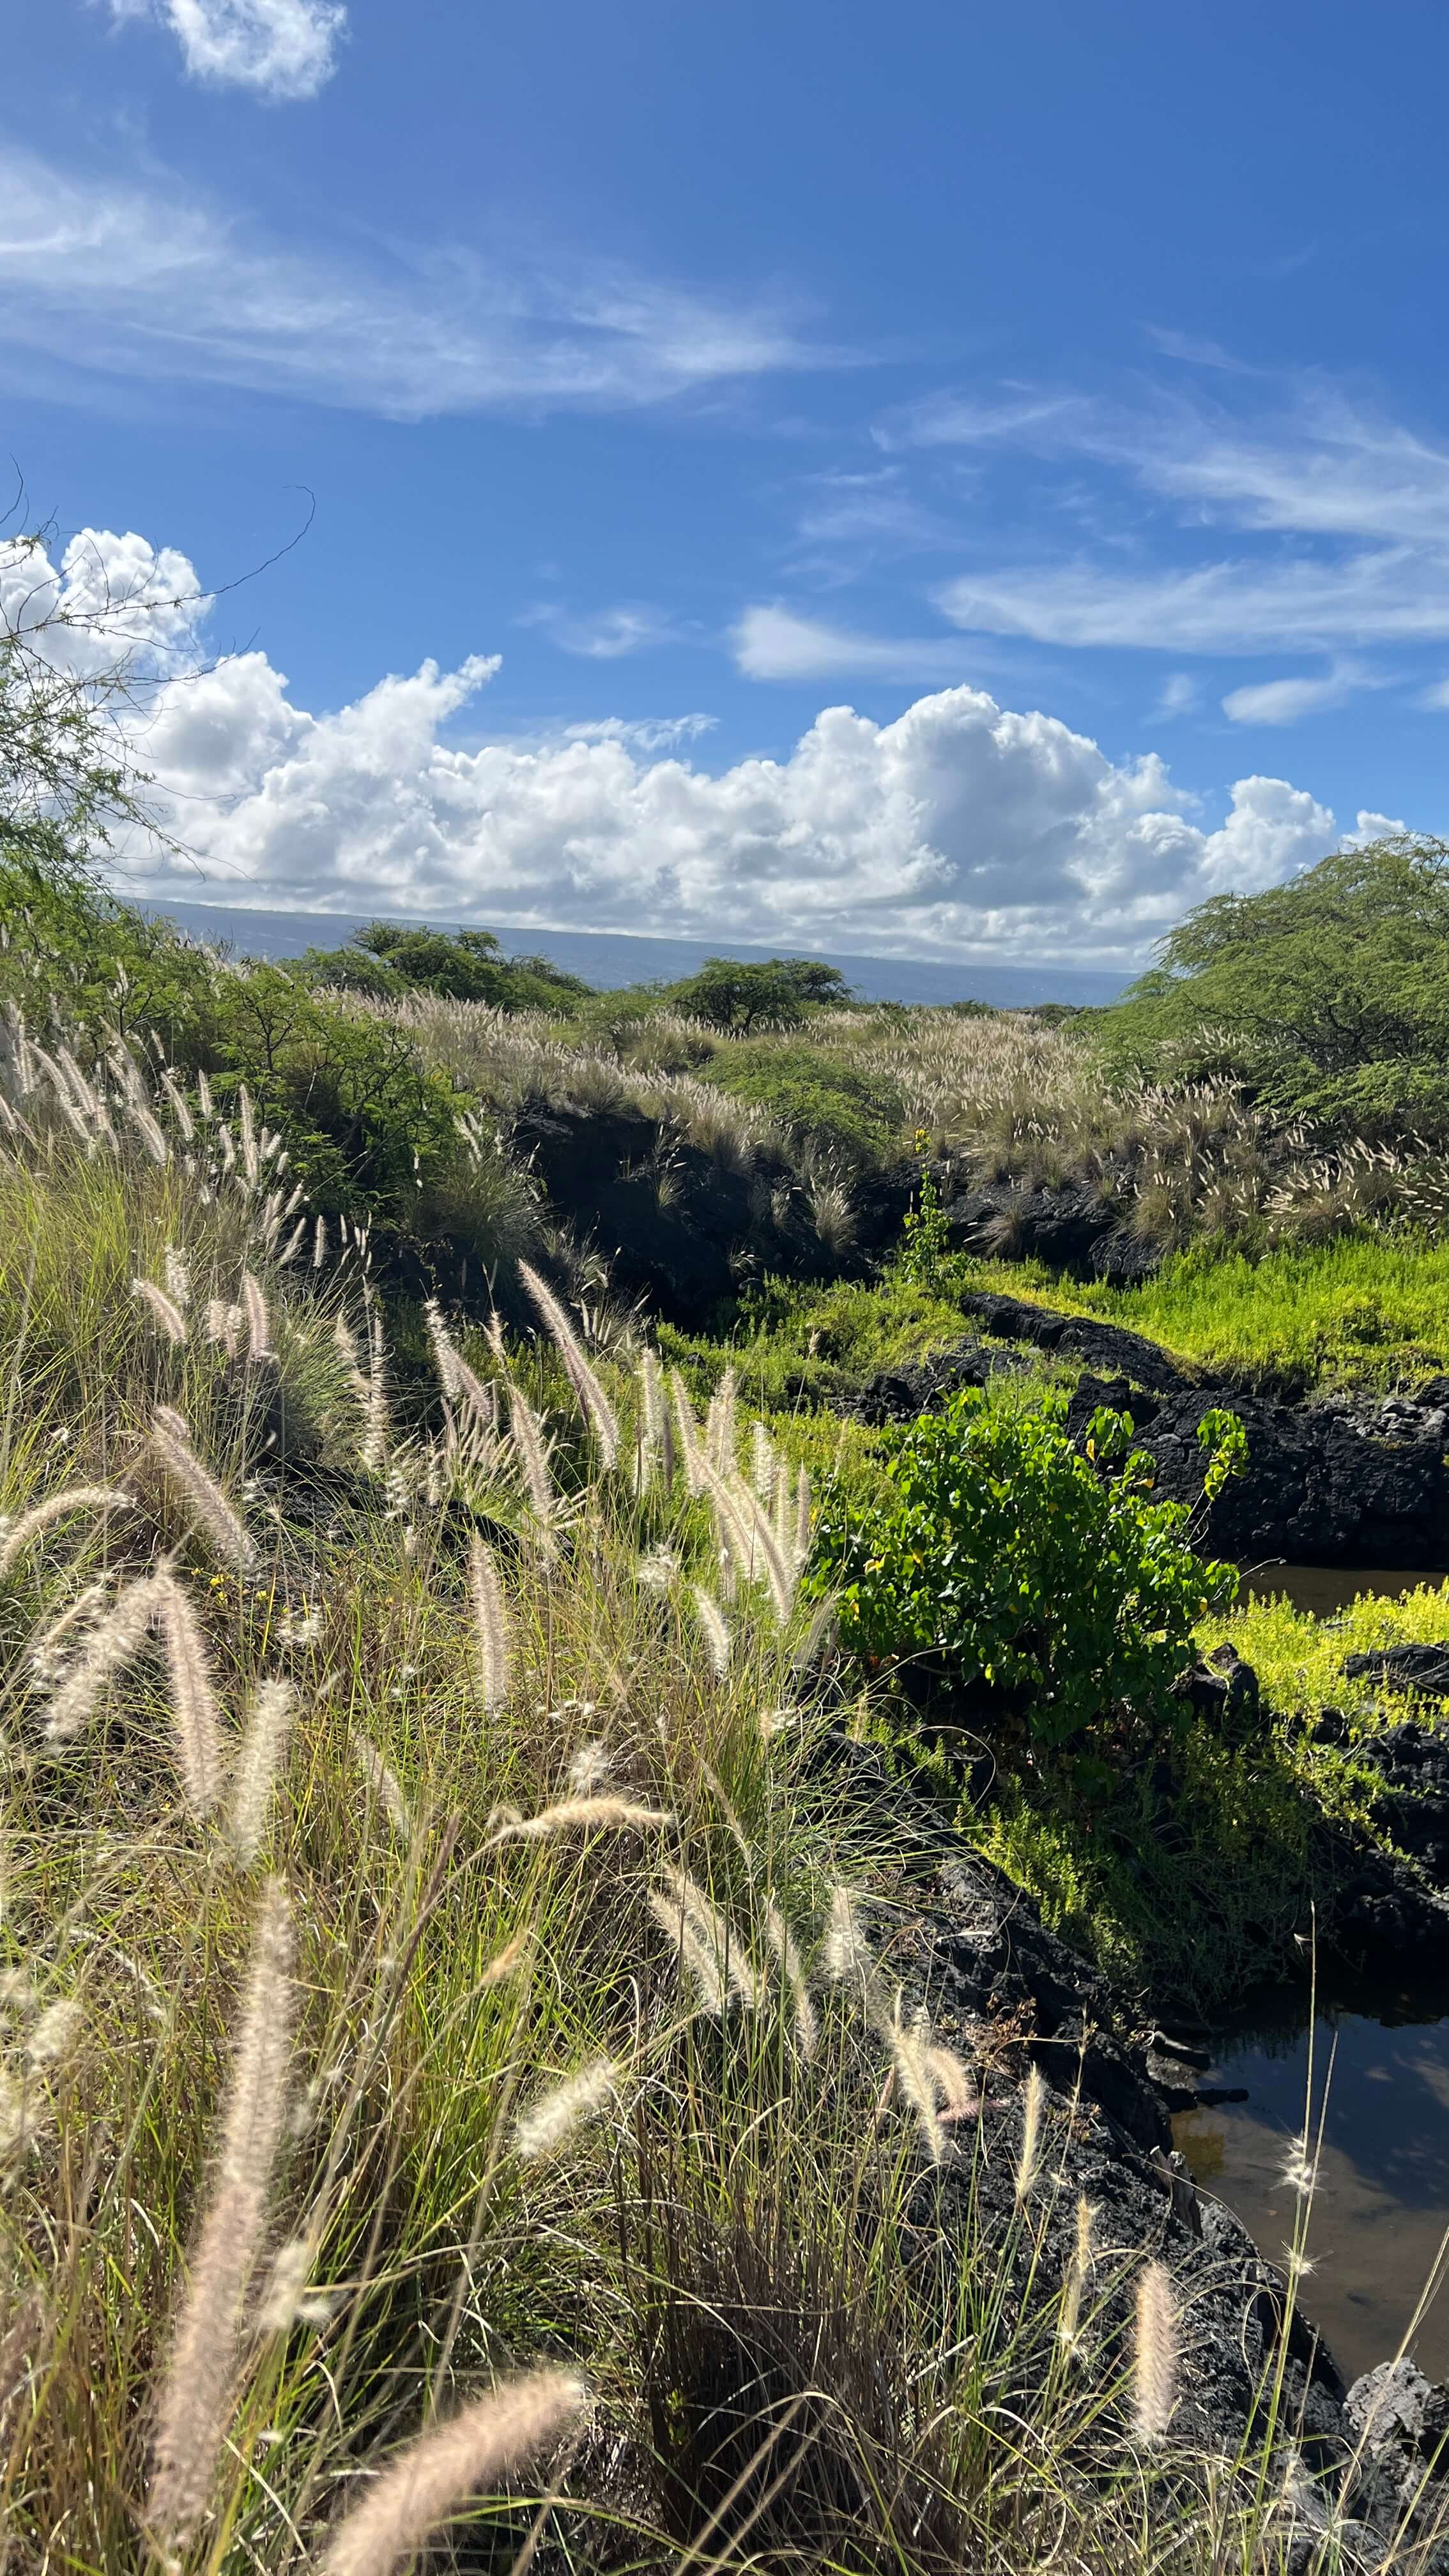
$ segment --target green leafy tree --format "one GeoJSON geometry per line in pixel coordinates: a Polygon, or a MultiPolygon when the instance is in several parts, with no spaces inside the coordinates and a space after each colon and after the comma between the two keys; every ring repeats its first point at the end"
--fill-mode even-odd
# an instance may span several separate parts
{"type": "Polygon", "coordinates": [[[697,974],[669,988],[667,998],[677,1010],[731,1034],[747,1035],[757,1029],[799,1026],[812,1009],[845,1007],[851,1001],[851,990],[840,970],[817,958],[773,958],[755,963],[711,956],[697,974]]]}
{"type": "Polygon", "coordinates": [[[333,951],[308,950],[296,967],[308,982],[384,998],[419,989],[508,1011],[532,1009],[568,1013],[592,992],[587,983],[534,954],[506,957],[495,934],[470,928],[449,934],[426,927],[376,921],[357,932],[349,946],[333,951]]]}
{"type": "Polygon", "coordinates": [[[1449,843],[1397,835],[1327,859],[1284,884],[1250,896],[1224,894],[1195,909],[1163,944],[1161,964],[1095,1024],[1110,1067],[1168,1077],[1237,1076],[1272,1108],[1309,1119],[1329,1136],[1393,1140],[1414,1135],[1449,1136],[1449,843]]]}
{"type": "MultiPolygon", "coordinates": [[[[934,1658],[957,1684],[990,1684],[1038,1743],[1058,1749],[1108,1725],[1159,1726],[1172,1712],[1171,1686],[1192,1661],[1194,1623],[1236,1596],[1236,1569],[1200,1558],[1189,1541],[1190,1507],[1150,1499],[1151,1460],[1131,1450],[1131,1417],[1102,1410],[1094,1417],[1079,1448],[1067,1437],[1058,1404],[1012,1414],[971,1389],[895,1436],[887,1492],[857,1516],[826,1513],[818,1542],[815,1579],[837,1595],[843,1642],[880,1659],[934,1658]]],[[[1236,1423],[1223,1417],[1209,1425],[1208,1473],[1233,1472],[1236,1423]]]]}

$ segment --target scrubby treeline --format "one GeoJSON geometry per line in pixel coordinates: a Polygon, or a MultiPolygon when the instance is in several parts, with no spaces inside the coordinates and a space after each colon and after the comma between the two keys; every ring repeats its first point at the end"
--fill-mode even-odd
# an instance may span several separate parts
{"type": "Polygon", "coordinates": [[[543,1247],[565,1260],[639,1247],[639,1282],[669,1301],[670,1251],[648,1246],[647,1193],[660,1212],[715,1170],[750,1183],[745,1222],[731,1209],[732,1269],[678,1292],[697,1320],[761,1272],[828,1276],[896,1230],[925,1160],[950,1211],[955,1241],[990,1258],[1031,1258],[1129,1283],[1193,1246],[1250,1256],[1360,1233],[1437,1234],[1449,1201],[1449,1096],[1442,1097],[1441,979],[1449,986],[1449,923],[1436,844],[1387,844],[1332,861],[1268,895],[1207,905],[1168,944],[1167,962],[1113,1011],[1069,1015],[857,1006],[818,960],[714,965],[674,988],[594,994],[537,958],[506,959],[493,936],[377,925],[351,948],[276,964],[220,957],[112,900],[55,834],[34,825],[0,834],[0,988],[40,1027],[53,1005],[81,1039],[111,1025],[156,1030],[176,1065],[229,1093],[240,1083],[286,1137],[315,1205],[371,1223],[451,1286],[543,1247]],[[634,1192],[621,1215],[602,1179],[591,1195],[548,1173],[538,1121],[618,1116],[610,1181],[634,1192]]]}

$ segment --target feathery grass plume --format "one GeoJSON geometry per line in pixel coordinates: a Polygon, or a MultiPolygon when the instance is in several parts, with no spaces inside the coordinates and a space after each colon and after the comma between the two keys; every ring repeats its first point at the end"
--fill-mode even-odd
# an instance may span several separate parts
{"type": "Polygon", "coordinates": [[[701,1460],[701,1485],[714,1507],[722,1538],[726,1538],[742,1572],[752,1575],[762,1565],[777,1616],[782,1621],[789,1616],[795,1588],[795,1570],[780,1551],[771,1522],[750,1488],[737,1479],[727,1482],[707,1460],[701,1460]]]}
{"type": "Polygon", "coordinates": [[[314,1270],[322,1268],[326,1258],[328,1246],[325,1218],[319,1213],[315,1219],[313,1249],[311,1266],[314,1270]]]}
{"type": "Polygon", "coordinates": [[[333,1319],[333,1340],[344,1362],[351,1387],[366,1416],[371,1396],[371,1389],[368,1377],[362,1368],[360,1350],[356,1337],[340,1311],[333,1319]]]}
{"type": "Polygon", "coordinates": [[[959,2053],[940,2043],[932,2042],[926,2053],[928,2071],[935,2085],[939,2099],[938,2119],[943,2127],[956,2125],[979,2117],[981,2106],[980,2093],[959,2053]]]}
{"type": "Polygon", "coordinates": [[[641,1493],[648,1489],[657,1474],[666,1491],[672,1483],[674,1467],[672,1421],[664,1396],[657,1352],[647,1346],[641,1351],[637,1373],[639,1392],[637,1411],[635,1470],[635,1490],[641,1493]]]}
{"type": "Polygon", "coordinates": [[[514,2141],[517,2154],[525,2161],[533,2161],[557,2152],[578,2122],[604,2106],[617,2089],[618,2067],[612,2059],[601,2058],[542,2096],[516,2123],[514,2141]]]}
{"type": "Polygon", "coordinates": [[[864,1982],[874,1974],[874,1958],[865,1935],[854,1895],[842,1882],[832,1887],[828,1925],[821,1953],[821,1967],[826,1978],[833,1982],[849,1983],[864,1982]]]}
{"type": "Polygon", "coordinates": [[[29,2035],[25,2050],[26,2061],[32,2068],[57,2067],[70,2054],[83,2019],[83,2007],[77,1997],[66,1997],[55,2000],[40,2013],[29,2035]]]}
{"type": "Polygon", "coordinates": [[[240,1309],[212,1296],[207,1302],[205,1321],[206,1338],[210,1346],[224,1346],[228,1360],[237,1357],[238,1335],[241,1318],[240,1309]]]}
{"type": "Polygon", "coordinates": [[[158,2403],[148,2514],[153,2528],[175,2543],[184,2543],[209,2506],[218,2455],[228,2432],[238,2343],[246,2293],[264,2242],[272,2175],[284,2127],[294,2011],[292,1930],[285,1892],[274,1880],[262,1899],[236,2036],[223,2120],[220,2157],[173,2334],[158,2403]]]}
{"type": "Polygon", "coordinates": [[[245,1084],[240,1084],[237,1097],[240,1139],[244,1174],[248,1183],[253,1186],[258,1185],[261,1175],[261,1163],[251,1099],[245,1084]]]}
{"type": "Polygon", "coordinates": [[[568,1785],[574,1796],[591,1797],[601,1793],[613,1773],[613,1758],[606,1744],[596,1739],[581,1746],[570,1760],[567,1771],[568,1785]]]}
{"type": "Polygon", "coordinates": [[[736,1412],[737,1380],[734,1368],[727,1365],[708,1407],[704,1438],[704,1456],[722,1478],[732,1478],[736,1468],[737,1439],[736,1412]]]}
{"type": "Polygon", "coordinates": [[[834,1641],[837,1622],[838,1604],[833,1596],[827,1596],[818,1604],[801,1639],[791,1657],[790,1670],[793,1677],[798,1678],[808,1673],[834,1641]]]}
{"type": "Polygon", "coordinates": [[[1041,2127],[1047,2087],[1040,2068],[1033,2063],[1025,2089],[1022,2132],[1015,2174],[1014,2195],[1018,2206],[1027,2200],[1036,2179],[1040,2157],[1041,2127]]]}
{"type": "Polygon", "coordinates": [[[424,1302],[425,1325],[441,1390],[445,1398],[452,1400],[457,1396],[456,1352],[445,1327],[437,1299],[431,1298],[424,1302]]]}
{"type": "Polygon", "coordinates": [[[50,1701],[45,1729],[46,1740],[52,1744],[64,1742],[78,1734],[90,1718],[104,1684],[135,1655],[150,1632],[157,1608],[154,1577],[141,1577],[124,1587],[103,1619],[96,1626],[50,1701]]]}
{"type": "Polygon", "coordinates": [[[1300,2198],[1312,2199],[1316,2184],[1316,2160],[1311,2152],[1306,2129],[1303,2134],[1295,2138],[1283,2157],[1280,2167],[1281,2180],[1300,2198]]]}
{"type": "Polygon", "coordinates": [[[446,1329],[436,1300],[429,1300],[424,1311],[436,1370],[443,1396],[451,1402],[463,1402],[476,1429],[490,1446],[496,1439],[498,1424],[497,1390],[483,1383],[465,1360],[446,1329]]]}
{"type": "Polygon", "coordinates": [[[140,1099],[127,1102],[127,1112],[150,1157],[158,1167],[165,1168],[171,1158],[170,1145],[152,1112],[140,1099]]]}
{"type": "Polygon", "coordinates": [[[678,1915],[689,1921],[701,1946],[723,1965],[725,1984],[747,2011],[759,2011],[762,2003],[761,1985],[726,1916],[688,1872],[673,1864],[665,1864],[663,1874],[672,1891],[678,1915]]]}
{"type": "Polygon", "coordinates": [[[469,1581],[479,1653],[484,1714],[491,1715],[507,1698],[510,1680],[509,1625],[505,1598],[494,1555],[476,1530],[469,1543],[469,1581]]]}
{"type": "Polygon", "coordinates": [[[762,1507],[770,1521],[778,1548],[784,1561],[792,1566],[795,1558],[795,1514],[790,1480],[782,1462],[772,1496],[763,1500],[762,1507]]]}
{"type": "Polygon", "coordinates": [[[380,1326],[369,1301],[368,1314],[368,1367],[365,1381],[364,1406],[365,1427],[361,1453],[363,1465],[371,1472],[380,1474],[386,1468],[390,1446],[391,1424],[387,1395],[385,1358],[380,1326]]]}
{"type": "Polygon", "coordinates": [[[371,1738],[360,1730],[352,1730],[350,1744],[355,1764],[371,1797],[381,1804],[395,1834],[404,1842],[410,1838],[413,1828],[413,1817],[408,1801],[395,1773],[371,1738]]]}
{"type": "Polygon", "coordinates": [[[194,1142],[196,1134],[195,1124],[184,1096],[169,1066],[162,1070],[160,1078],[162,1091],[174,1117],[183,1143],[189,1145],[194,1142]]]}
{"type": "Polygon", "coordinates": [[[765,1424],[756,1418],[751,1427],[751,1477],[755,1492],[762,1506],[769,1508],[774,1500],[780,1464],[765,1424]]]}
{"type": "Polygon", "coordinates": [[[1178,2352],[1177,2313],[1169,2272],[1163,2262],[1155,2260],[1146,2265],[1138,2281],[1135,2304],[1133,2356],[1134,2431],[1139,2441],[1150,2446],[1160,2442],[1168,2431],[1176,2401],[1178,2352]]]}
{"type": "Polygon", "coordinates": [[[51,1496],[19,1517],[0,1540],[0,1579],[4,1578],[36,1539],[60,1520],[80,1511],[102,1513],[131,1508],[134,1498],[124,1490],[97,1486],[72,1487],[51,1496]]]}
{"type": "Polygon", "coordinates": [[[733,1640],[729,1626],[717,1601],[705,1586],[692,1585],[690,1589],[699,1623],[704,1636],[711,1667],[719,1680],[727,1678],[731,1657],[733,1640]]]}
{"type": "Polygon", "coordinates": [[[767,1899],[765,1903],[765,1929],[790,1993],[801,2051],[807,2059],[814,2055],[819,2039],[819,2024],[803,1966],[788,1926],[774,1901],[767,1899]]]}
{"type": "Polygon", "coordinates": [[[546,2450],[575,2419],[586,2401],[581,2385],[561,2371],[543,2368],[502,2385],[454,2418],[420,2433],[393,2460],[358,2504],[342,2518],[321,2561],[320,2576],[388,2576],[416,2554],[432,2533],[488,2481],[507,2476],[546,2450]]]}
{"type": "Polygon", "coordinates": [[[270,1318],[264,1293],[258,1280],[250,1269],[243,1269],[241,1285],[243,1306],[247,1325],[249,1358],[254,1363],[275,1362],[276,1354],[272,1341],[270,1318]]]}
{"type": "Polygon", "coordinates": [[[256,2312],[257,2331],[264,2336],[285,2335],[298,2323],[325,2325],[332,2313],[333,2302],[324,2296],[310,2294],[310,2280],[319,2247],[307,2238],[292,2238],[279,2249],[272,2263],[266,2286],[256,2312]]]}
{"type": "Polygon", "coordinates": [[[511,1840],[537,1840],[568,1830],[650,1830],[667,1828],[675,1821],[670,1811],[650,1808],[619,1797],[580,1797],[561,1801],[526,1819],[512,1814],[504,1819],[487,1838],[486,1849],[511,1840]]]}
{"type": "Polygon", "coordinates": [[[149,1442],[169,1477],[184,1493],[192,1513],[221,1562],[248,1572],[254,1571],[257,1553],[237,1513],[196,1455],[180,1416],[170,1407],[155,1408],[149,1442]]]}
{"type": "Polygon", "coordinates": [[[171,1574],[162,1571],[153,1578],[156,1616],[167,1661],[177,1769],[188,1808],[198,1817],[208,1814],[222,1793],[223,1765],[220,1719],[202,1630],[189,1596],[171,1574]]]}
{"type": "Polygon", "coordinates": [[[533,1514],[550,1552],[553,1546],[552,1526],[557,1508],[557,1498],[548,1467],[548,1451],[538,1416],[520,1387],[509,1381],[510,1421],[514,1443],[533,1514]]]}
{"type": "Polygon", "coordinates": [[[1076,2350],[1079,2336],[1081,2307],[1094,2263],[1092,2231],[1095,2212],[1083,2194],[1078,2196],[1076,2211],[1076,2231],[1074,2249],[1067,2265],[1058,2324],[1058,2340],[1068,2353],[1076,2350]]]}
{"type": "Polygon", "coordinates": [[[734,1486],[721,1477],[702,1451],[697,1460],[697,1483],[694,1489],[708,1500],[713,1514],[722,1571],[730,1584],[736,1575],[749,1579],[753,1576],[755,1550],[753,1533],[734,1486]]]}
{"type": "Polygon", "coordinates": [[[700,2008],[717,2017],[724,2014],[728,1998],[719,1958],[701,1938],[696,1922],[676,1903],[656,1888],[648,1892],[649,1909],[675,1948],[681,1965],[688,1969],[698,1988],[700,2008]]]}
{"type": "Polygon", "coordinates": [[[518,1271],[555,1344],[583,1414],[594,1433],[605,1470],[617,1465],[620,1444],[617,1417],[563,1306],[533,1266],[520,1259],[518,1271]]]}
{"type": "Polygon", "coordinates": [[[132,1294],[142,1302],[154,1321],[174,1344],[183,1344],[187,1336],[186,1322],[179,1308],[163,1290],[149,1279],[137,1275],[131,1282],[132,1294]]]}
{"type": "Polygon", "coordinates": [[[298,1219],[286,1243],[277,1254],[277,1263],[279,1267],[287,1267],[296,1259],[307,1234],[307,1223],[304,1217],[298,1219]]]}
{"type": "Polygon", "coordinates": [[[674,1413],[679,1435],[680,1460],[688,1493],[693,1497],[702,1490],[703,1454],[700,1443],[699,1430],[690,1395],[680,1372],[677,1368],[669,1374],[674,1413]]]}
{"type": "Polygon", "coordinates": [[[191,1303],[191,1286],[189,1270],[183,1254],[175,1245],[168,1245],[165,1250],[163,1263],[167,1293],[177,1308],[185,1314],[191,1303]]]}
{"type": "Polygon", "coordinates": [[[263,1680],[256,1691],[234,1773],[227,1822],[227,1837],[238,1866],[245,1871],[255,1864],[264,1837],[273,1789],[283,1760],[295,1706],[293,1687],[283,1678],[263,1680]]]}
{"type": "MultiPolygon", "coordinates": [[[[646,1351],[641,1357],[636,1373],[637,1395],[635,1411],[632,1470],[632,1491],[641,1496],[651,1486],[659,1466],[659,1447],[656,1409],[651,1400],[651,1354],[646,1351]]],[[[652,1373],[657,1380],[657,1360],[652,1365],[652,1373]]]]}
{"type": "Polygon", "coordinates": [[[107,1579],[102,1575],[85,1584],[41,1634],[32,1640],[28,1650],[29,1665],[37,1680],[47,1683],[55,1679],[61,1663],[60,1648],[66,1637],[103,1613],[108,1599],[107,1579]]]}
{"type": "Polygon", "coordinates": [[[635,1578],[642,1588],[662,1595],[668,1593],[680,1575],[682,1564],[679,1552],[663,1541],[635,1563],[635,1578]]]}
{"type": "Polygon", "coordinates": [[[919,2008],[908,2031],[901,2021],[899,1996],[890,2038],[894,2074],[901,2093],[916,2116],[926,2154],[935,2165],[942,2162],[947,2148],[939,2114],[937,2086],[929,2064],[930,2026],[924,2007],[919,2008]]]}

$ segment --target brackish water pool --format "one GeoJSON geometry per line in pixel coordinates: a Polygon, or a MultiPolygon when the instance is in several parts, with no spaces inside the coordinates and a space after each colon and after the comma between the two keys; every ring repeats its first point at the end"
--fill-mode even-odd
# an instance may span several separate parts
{"type": "MultiPolygon", "coordinates": [[[[1449,1992],[1376,1998],[1373,2011],[1320,2008],[1312,2032],[1313,2128],[1323,2112],[1322,2148],[1306,2250],[1318,2267],[1303,2283],[1299,2301],[1349,2379],[1398,2351],[1449,2224],[1449,2017],[1449,1992]]],[[[1281,2263],[1293,2236],[1297,2199],[1283,2177],[1284,2160],[1302,2134],[1310,2068],[1306,1999],[1279,1996],[1259,2005],[1221,2048],[1204,2086],[1246,2089],[1246,2101],[1183,2113],[1174,2121],[1174,2135],[1201,2190],[1220,2198],[1244,2221],[1269,2261],[1281,2263]]],[[[1410,2351],[1431,2380],[1449,2376],[1449,2286],[1445,2283],[1410,2339],[1410,2351]]]]}
{"type": "Polygon", "coordinates": [[[1297,1609],[1318,1616],[1330,1616],[1350,1607],[1362,1595],[1395,1599],[1422,1586],[1437,1586],[1449,1579],[1449,1569],[1418,1571],[1399,1568],[1342,1568],[1286,1563],[1265,1563],[1241,1567],[1241,1598],[1287,1597],[1297,1609]]]}

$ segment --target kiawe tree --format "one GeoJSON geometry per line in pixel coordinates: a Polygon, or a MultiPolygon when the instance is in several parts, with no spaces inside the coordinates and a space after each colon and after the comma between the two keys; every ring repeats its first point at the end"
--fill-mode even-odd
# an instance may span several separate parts
{"type": "Polygon", "coordinates": [[[669,988],[667,998],[678,1011],[732,1034],[747,1035],[756,1029],[798,1026],[812,1008],[838,1008],[849,1004],[852,992],[840,970],[818,958],[772,958],[756,962],[716,956],[708,958],[697,974],[669,988]]]}
{"type": "Polygon", "coordinates": [[[1449,1135],[1449,842],[1401,834],[1332,856],[1287,882],[1252,895],[1221,894],[1193,911],[1162,944],[1161,961],[1098,1025],[1111,1065],[1161,1078],[1237,1077],[1264,1101],[1289,1115],[1306,1117],[1328,1137],[1383,1139],[1449,1135]]]}

